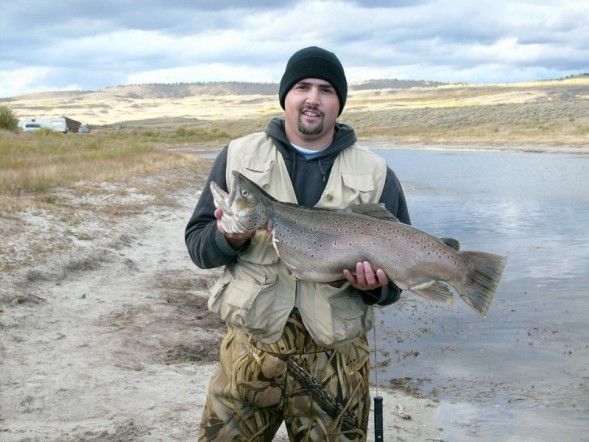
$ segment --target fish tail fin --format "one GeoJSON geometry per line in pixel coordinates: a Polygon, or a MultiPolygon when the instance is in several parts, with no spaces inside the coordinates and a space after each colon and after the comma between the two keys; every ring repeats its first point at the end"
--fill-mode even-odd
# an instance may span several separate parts
{"type": "Polygon", "coordinates": [[[468,265],[468,270],[457,290],[464,301],[481,315],[485,315],[490,307],[493,298],[498,284],[501,278],[506,262],[506,257],[483,252],[471,252],[466,251],[459,252],[465,259],[468,265]]]}

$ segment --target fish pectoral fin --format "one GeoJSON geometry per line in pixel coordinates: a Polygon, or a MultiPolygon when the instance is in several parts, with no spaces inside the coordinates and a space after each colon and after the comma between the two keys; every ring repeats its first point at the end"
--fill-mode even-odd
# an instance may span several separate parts
{"type": "Polygon", "coordinates": [[[443,283],[434,281],[433,282],[429,282],[412,287],[407,288],[411,291],[427,299],[447,304],[453,303],[454,297],[447,285],[443,283]]]}
{"type": "Polygon", "coordinates": [[[383,203],[369,203],[367,204],[351,205],[348,209],[354,213],[379,219],[391,221],[396,222],[400,222],[393,214],[388,211],[383,203]]]}
{"type": "Polygon", "coordinates": [[[273,228],[270,232],[271,236],[271,242],[279,258],[282,259],[280,248],[281,241],[280,240],[277,236],[276,232],[273,228]]]}

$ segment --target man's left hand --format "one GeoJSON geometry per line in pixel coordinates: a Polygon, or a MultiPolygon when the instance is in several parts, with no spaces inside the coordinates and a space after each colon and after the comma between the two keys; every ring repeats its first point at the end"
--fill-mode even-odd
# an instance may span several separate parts
{"type": "Polygon", "coordinates": [[[347,269],[343,270],[343,275],[350,283],[354,287],[360,290],[366,291],[375,289],[387,285],[389,281],[385,273],[382,269],[373,270],[371,264],[366,261],[356,263],[356,272],[354,273],[347,269]]]}

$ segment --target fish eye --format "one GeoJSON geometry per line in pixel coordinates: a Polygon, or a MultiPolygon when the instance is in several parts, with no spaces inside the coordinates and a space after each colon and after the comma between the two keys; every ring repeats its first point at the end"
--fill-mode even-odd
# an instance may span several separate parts
{"type": "Polygon", "coordinates": [[[242,196],[247,197],[249,196],[249,192],[247,190],[243,189],[241,191],[242,196]]]}

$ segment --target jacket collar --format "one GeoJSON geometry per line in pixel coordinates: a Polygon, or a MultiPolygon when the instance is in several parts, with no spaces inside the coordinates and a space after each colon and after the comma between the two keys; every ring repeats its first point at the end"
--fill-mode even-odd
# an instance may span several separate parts
{"type": "MultiPolygon", "coordinates": [[[[357,140],[354,130],[348,125],[341,123],[336,123],[334,138],[330,146],[323,150],[319,158],[328,157],[338,153],[343,150],[353,145],[357,140]]],[[[295,151],[286,135],[284,127],[284,119],[280,118],[273,118],[268,124],[265,130],[266,134],[274,139],[284,146],[295,151]]]]}

